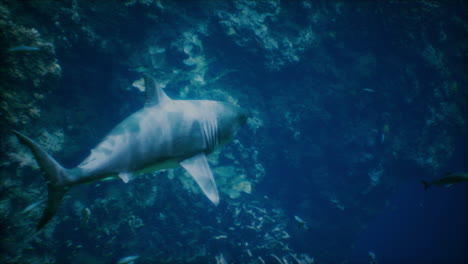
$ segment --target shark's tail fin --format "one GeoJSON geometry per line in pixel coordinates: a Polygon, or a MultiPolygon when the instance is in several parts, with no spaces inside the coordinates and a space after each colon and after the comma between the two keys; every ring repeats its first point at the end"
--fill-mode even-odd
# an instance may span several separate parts
{"type": "Polygon", "coordinates": [[[424,186],[424,190],[427,190],[429,188],[430,184],[429,183],[425,181],[421,181],[421,182],[424,186]]]}
{"type": "Polygon", "coordinates": [[[42,149],[36,142],[16,131],[13,131],[21,143],[27,146],[33,153],[45,176],[48,186],[48,200],[46,209],[45,209],[37,227],[37,231],[44,227],[55,214],[65,194],[71,186],[68,183],[70,176],[67,172],[68,170],[64,168],[42,149]]]}

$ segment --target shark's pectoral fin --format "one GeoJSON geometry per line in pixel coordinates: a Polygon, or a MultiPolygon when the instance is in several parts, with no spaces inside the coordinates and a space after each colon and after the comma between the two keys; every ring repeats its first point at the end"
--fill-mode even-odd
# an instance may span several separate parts
{"type": "Polygon", "coordinates": [[[219,197],[216,185],[211,171],[206,158],[205,154],[201,153],[193,157],[180,162],[180,164],[193,178],[197,183],[208,198],[211,201],[216,205],[220,204],[219,203],[219,197]]]}
{"type": "Polygon", "coordinates": [[[122,172],[118,174],[118,176],[124,183],[128,183],[132,178],[133,175],[129,172],[122,172]]]}

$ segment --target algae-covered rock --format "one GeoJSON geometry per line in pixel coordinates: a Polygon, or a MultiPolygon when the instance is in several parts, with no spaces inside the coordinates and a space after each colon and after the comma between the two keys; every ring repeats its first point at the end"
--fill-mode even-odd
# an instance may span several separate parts
{"type": "Polygon", "coordinates": [[[242,191],[243,192],[249,194],[250,194],[252,190],[251,183],[248,181],[241,178],[239,178],[232,187],[232,191],[228,191],[229,196],[234,199],[239,197],[242,191]]]}
{"type": "Polygon", "coordinates": [[[243,172],[233,166],[219,166],[221,167],[214,168],[212,172],[216,174],[216,179],[219,191],[227,195],[232,199],[239,198],[243,192],[249,194],[252,192],[251,182],[246,179],[246,175],[241,173],[243,172]]]}
{"type": "Polygon", "coordinates": [[[58,63],[55,52],[54,44],[43,39],[39,31],[34,28],[29,28],[17,23],[4,6],[0,5],[0,63],[3,67],[0,67],[0,114],[2,117],[0,123],[0,131],[4,130],[6,126],[24,125],[39,117],[41,113],[40,108],[40,104],[49,92],[55,88],[61,73],[61,68],[58,63]]]}

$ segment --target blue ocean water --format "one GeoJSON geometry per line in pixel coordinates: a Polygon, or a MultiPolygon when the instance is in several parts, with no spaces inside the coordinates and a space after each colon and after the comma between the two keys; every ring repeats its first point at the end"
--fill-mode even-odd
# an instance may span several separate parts
{"type": "Polygon", "coordinates": [[[402,263],[406,262],[427,263],[466,263],[467,259],[466,248],[468,235],[466,227],[467,217],[467,191],[466,186],[454,186],[449,189],[435,190],[431,195],[421,190],[414,191],[419,182],[415,181],[402,186],[392,198],[391,202],[397,204],[395,209],[386,210],[380,213],[375,220],[370,223],[366,231],[361,234],[354,249],[353,263],[364,263],[369,259],[368,252],[373,252],[379,257],[379,261],[385,263],[402,263]]]}
{"type": "MultiPolygon", "coordinates": [[[[5,263],[240,263],[320,264],[339,263],[468,263],[468,182],[437,186],[434,182],[448,175],[467,176],[468,87],[466,66],[468,45],[468,8],[465,1],[180,1],[158,0],[98,1],[4,1],[0,2],[0,115],[0,155],[0,262],[5,263]],[[28,136],[65,168],[73,168],[86,159],[113,128],[145,105],[145,73],[154,78],[157,86],[173,100],[217,100],[238,106],[248,112],[249,118],[230,142],[206,156],[220,196],[219,206],[210,202],[189,173],[180,167],[142,174],[125,184],[118,178],[71,186],[55,215],[39,232],[35,230],[47,203],[34,203],[48,198],[50,179],[43,178],[32,152],[18,142],[11,129],[28,136]],[[427,191],[423,187],[422,180],[434,183],[427,191]]],[[[145,145],[160,139],[161,135],[145,136],[145,145]]],[[[166,129],[168,123],[154,125],[166,129]]],[[[128,157],[138,156],[126,150],[128,157]]]]}
{"type": "MultiPolygon", "coordinates": [[[[374,252],[382,263],[392,263],[413,262],[420,263],[466,263],[468,259],[467,251],[468,237],[468,230],[466,224],[468,220],[468,186],[464,185],[457,185],[425,191],[421,188],[416,187],[422,184],[417,179],[401,185],[389,201],[388,209],[382,210],[359,237],[353,250],[352,262],[363,263],[369,258],[368,251],[374,252]]],[[[460,145],[456,157],[448,163],[453,167],[466,168],[466,149],[460,145]]]]}

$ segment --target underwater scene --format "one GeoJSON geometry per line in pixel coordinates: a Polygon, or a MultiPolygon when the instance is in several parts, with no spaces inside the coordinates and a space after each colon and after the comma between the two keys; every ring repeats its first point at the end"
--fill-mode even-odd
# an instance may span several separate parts
{"type": "Polygon", "coordinates": [[[340,1],[312,0],[62,0],[0,0],[0,263],[143,264],[303,264],[468,263],[468,2],[463,0],[340,1]]]}

